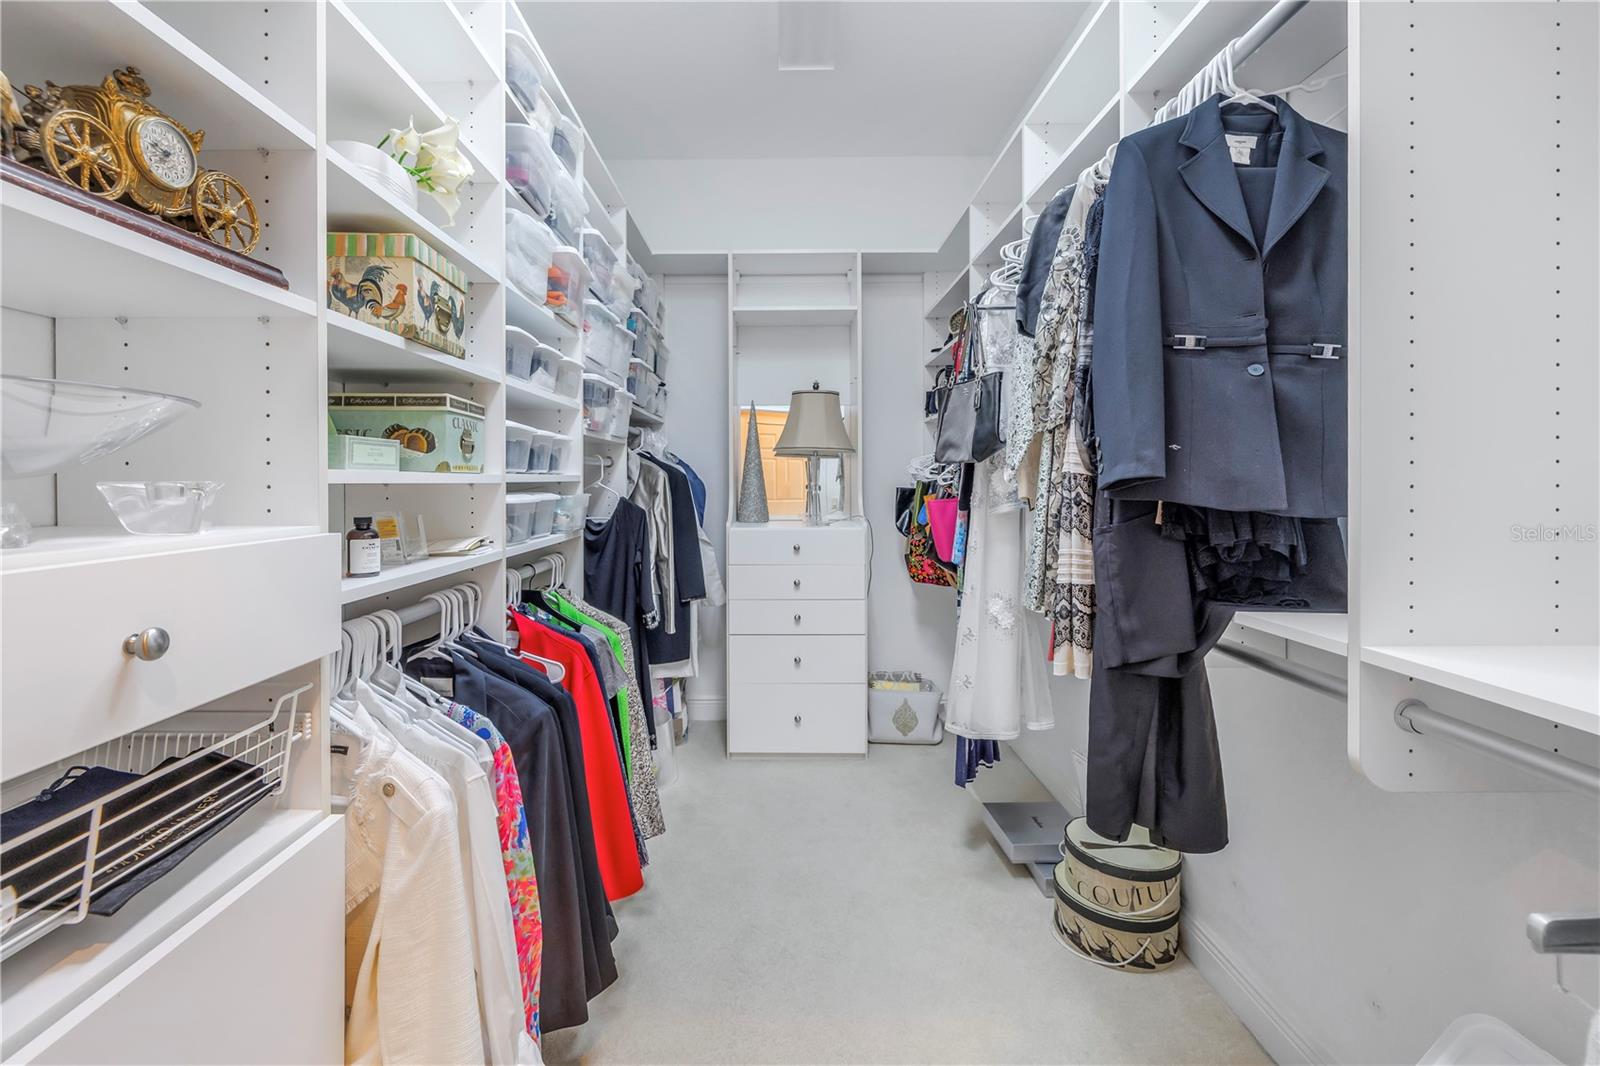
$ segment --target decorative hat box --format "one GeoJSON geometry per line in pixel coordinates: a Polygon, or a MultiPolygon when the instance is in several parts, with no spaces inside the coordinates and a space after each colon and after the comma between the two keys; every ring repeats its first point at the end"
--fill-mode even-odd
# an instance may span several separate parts
{"type": "Polygon", "coordinates": [[[1128,841],[1119,843],[1095,834],[1080,817],[1067,825],[1062,850],[1063,859],[1054,869],[1056,935],[1076,951],[1104,965],[1145,972],[1166,968],[1177,958],[1182,854],[1150,843],[1143,830],[1136,828],[1128,841]]]}
{"type": "Polygon", "coordinates": [[[340,434],[397,440],[402,446],[398,467],[402,471],[454,473],[482,473],[484,468],[484,406],[449,393],[339,393],[328,396],[329,415],[340,434]]]}
{"type": "Polygon", "coordinates": [[[463,271],[414,234],[331,232],[327,236],[328,308],[459,358],[465,358],[464,335],[468,281],[463,271]]]}

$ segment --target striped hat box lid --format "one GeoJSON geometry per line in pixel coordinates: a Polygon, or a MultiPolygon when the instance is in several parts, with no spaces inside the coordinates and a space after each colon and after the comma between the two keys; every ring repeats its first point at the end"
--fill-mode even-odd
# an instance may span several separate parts
{"type": "Polygon", "coordinates": [[[420,262],[442,276],[447,282],[464,291],[468,289],[470,284],[464,271],[415,234],[401,233],[330,232],[327,236],[327,256],[332,257],[360,256],[365,257],[409,258],[420,262]]]}

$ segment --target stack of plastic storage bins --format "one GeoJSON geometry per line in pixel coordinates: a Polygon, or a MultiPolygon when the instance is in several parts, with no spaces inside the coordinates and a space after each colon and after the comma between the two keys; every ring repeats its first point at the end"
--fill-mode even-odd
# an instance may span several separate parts
{"type": "Polygon", "coordinates": [[[554,190],[560,170],[560,165],[551,146],[547,132],[533,126],[516,123],[506,123],[506,179],[522,200],[526,202],[541,219],[548,216],[553,206],[554,190]]]}
{"type": "Polygon", "coordinates": [[[552,493],[513,493],[506,496],[507,521],[507,547],[514,547],[539,537],[550,535],[553,526],[558,496],[552,493]]]}
{"type": "Polygon", "coordinates": [[[557,242],[553,233],[545,226],[517,208],[507,208],[505,213],[506,233],[506,269],[508,281],[532,302],[543,306],[548,298],[550,273],[557,242]]]}
{"type": "Polygon", "coordinates": [[[506,330],[506,371],[509,377],[560,396],[576,398],[581,365],[578,360],[569,358],[558,350],[542,342],[518,327],[507,325],[506,330]]]}

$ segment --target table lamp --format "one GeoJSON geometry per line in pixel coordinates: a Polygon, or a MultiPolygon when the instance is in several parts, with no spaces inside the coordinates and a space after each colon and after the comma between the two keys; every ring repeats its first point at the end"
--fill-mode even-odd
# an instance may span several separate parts
{"type": "Polygon", "coordinates": [[[785,427],[774,448],[775,456],[802,457],[807,460],[806,525],[822,525],[822,492],[820,466],[821,458],[842,456],[856,451],[843,422],[839,392],[831,390],[821,390],[819,382],[813,382],[812,389],[793,391],[785,427]]]}

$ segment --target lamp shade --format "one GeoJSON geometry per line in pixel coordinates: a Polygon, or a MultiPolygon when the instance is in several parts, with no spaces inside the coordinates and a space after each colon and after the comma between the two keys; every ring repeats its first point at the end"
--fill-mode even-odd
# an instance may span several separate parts
{"type": "Polygon", "coordinates": [[[840,455],[854,452],[855,448],[844,425],[838,391],[815,389],[793,391],[785,427],[774,448],[774,454],[781,456],[840,455]]]}

